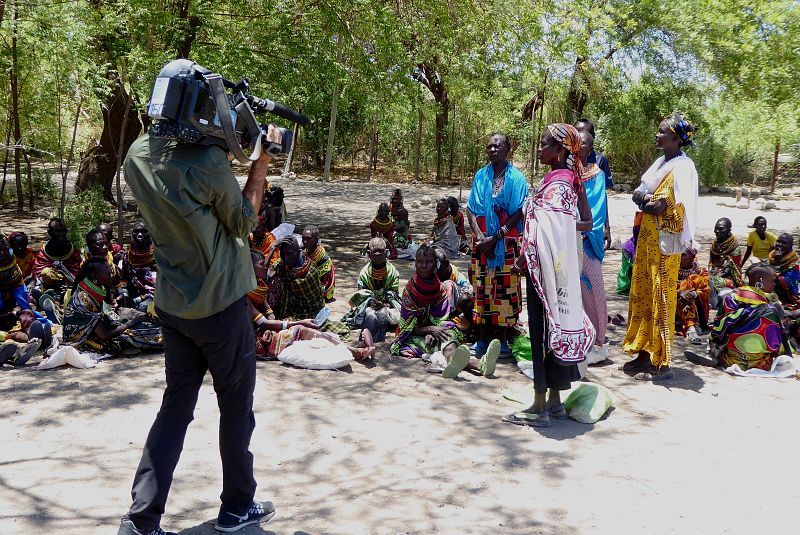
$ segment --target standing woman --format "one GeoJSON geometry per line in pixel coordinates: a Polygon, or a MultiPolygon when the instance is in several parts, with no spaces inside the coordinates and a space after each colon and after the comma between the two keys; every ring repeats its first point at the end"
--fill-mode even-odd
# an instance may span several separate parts
{"type": "Polygon", "coordinates": [[[505,134],[493,133],[489,139],[487,146],[487,155],[490,163],[476,172],[467,207],[467,215],[474,239],[474,245],[470,271],[475,294],[474,321],[479,327],[479,340],[476,346],[476,357],[480,357],[486,352],[490,340],[497,338],[501,340],[501,352],[510,353],[507,338],[507,328],[516,324],[521,308],[521,286],[519,276],[511,271],[514,261],[519,254],[519,236],[522,230],[521,218],[523,205],[529,191],[524,175],[507,160],[511,142],[505,134]]]}
{"type": "Polygon", "coordinates": [[[696,247],[694,240],[698,194],[698,176],[693,161],[680,149],[693,145],[692,137],[694,128],[681,113],[675,113],[660,122],[654,146],[664,152],[642,176],[640,185],[634,192],[632,200],[643,211],[633,265],[633,274],[629,300],[628,329],[622,345],[624,351],[637,354],[636,358],[624,364],[622,369],[640,380],[658,380],[674,377],[670,367],[677,301],[676,289],[681,253],[687,249],[696,247]]]}
{"type": "Polygon", "coordinates": [[[525,208],[525,229],[522,243],[523,253],[514,264],[514,271],[527,274],[527,300],[530,330],[534,388],[534,402],[528,409],[505,416],[502,421],[519,425],[550,427],[550,418],[565,419],[567,414],[559,392],[569,389],[572,381],[581,379],[577,364],[582,361],[595,339],[595,331],[582,305],[577,231],[589,231],[593,228],[592,215],[583,185],[583,166],[578,156],[581,142],[577,130],[569,124],[548,125],[541,140],[540,162],[551,167],[538,190],[527,202],[525,208]]]}
{"type": "Polygon", "coordinates": [[[597,164],[589,162],[589,156],[593,151],[594,138],[587,130],[579,133],[581,142],[579,155],[583,169],[581,178],[591,212],[593,224],[591,229],[583,233],[583,266],[581,278],[581,289],[583,306],[596,331],[593,353],[596,361],[607,357],[607,350],[604,346],[608,320],[607,305],[602,268],[604,256],[604,232],[607,222],[607,202],[605,173],[597,164]]]}

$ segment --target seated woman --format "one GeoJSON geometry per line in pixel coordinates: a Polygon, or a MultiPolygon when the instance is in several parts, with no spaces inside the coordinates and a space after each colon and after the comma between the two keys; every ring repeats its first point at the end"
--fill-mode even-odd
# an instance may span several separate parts
{"type": "Polygon", "coordinates": [[[754,368],[770,371],[774,357],[784,352],[790,354],[788,344],[781,325],[785,315],[780,303],[771,303],[767,295],[775,290],[776,273],[770,266],[755,264],[747,271],[748,285],[737,288],[733,293],[725,298],[723,305],[724,314],[714,321],[711,331],[711,339],[708,356],[691,351],[686,351],[686,358],[698,364],[728,367],[736,364],[743,370],[754,368]]]}
{"type": "Polygon", "coordinates": [[[8,239],[2,234],[0,234],[0,312],[9,312],[17,307],[20,309],[31,309],[28,290],[24,283],[24,276],[9,245],[8,239]]]}
{"type": "Polygon", "coordinates": [[[265,258],[272,258],[271,266],[278,261],[279,257],[272,254],[276,245],[276,238],[271,232],[272,226],[270,222],[270,217],[260,216],[255,228],[249,238],[250,248],[256,250],[260,251],[265,258]]]}
{"type": "Polygon", "coordinates": [[[698,326],[704,330],[708,325],[710,293],[708,271],[699,266],[696,260],[697,250],[688,248],[681,256],[681,261],[678,273],[678,284],[677,288],[678,298],[676,316],[676,334],[685,336],[692,344],[699,344],[703,342],[697,330],[698,326]]]}
{"type": "Polygon", "coordinates": [[[311,260],[320,272],[320,280],[322,284],[323,297],[326,303],[335,301],[334,295],[335,287],[335,270],[332,262],[321,242],[319,230],[316,226],[307,226],[304,230],[302,235],[303,249],[304,254],[311,260]]]}
{"type": "Polygon", "coordinates": [[[436,218],[434,219],[431,237],[434,246],[443,250],[446,254],[448,258],[457,258],[459,250],[459,238],[456,227],[451,217],[448,202],[446,198],[440,198],[436,204],[436,218]]]}
{"type": "Polygon", "coordinates": [[[257,287],[249,291],[247,295],[249,304],[253,310],[252,319],[254,323],[258,323],[261,318],[268,320],[275,320],[275,315],[268,300],[268,289],[266,259],[262,253],[255,249],[251,249],[251,259],[257,284],[257,287]]]}
{"type": "Polygon", "coordinates": [[[369,226],[371,234],[371,238],[381,237],[386,241],[389,252],[389,259],[397,259],[397,249],[394,240],[394,236],[396,228],[394,220],[390,213],[389,205],[386,203],[380,203],[376,216],[369,226]]]}
{"type": "Polygon", "coordinates": [[[437,371],[441,368],[442,375],[447,378],[453,378],[461,371],[468,367],[487,376],[493,374],[500,349],[500,341],[493,341],[486,353],[480,360],[470,359],[469,348],[460,344],[463,335],[454,322],[449,320],[451,310],[449,303],[448,293],[454,290],[452,282],[442,283],[436,275],[436,258],[434,248],[423,243],[416,254],[415,272],[403,291],[399,329],[399,336],[391,346],[391,353],[408,358],[418,358],[426,355],[431,359],[433,369],[437,371]]]}
{"type": "Polygon", "coordinates": [[[34,287],[42,292],[51,290],[57,301],[60,305],[64,293],[73,283],[75,275],[80,268],[82,260],[81,255],[68,238],[68,230],[63,220],[54,217],[48,224],[47,231],[49,239],[35,254],[35,262],[33,271],[34,287]]]}
{"type": "Polygon", "coordinates": [[[369,263],[361,270],[357,284],[359,289],[348,301],[352,308],[341,320],[351,328],[360,328],[367,329],[375,342],[384,342],[388,323],[397,324],[399,320],[399,313],[401,306],[399,291],[399,271],[386,259],[386,242],[381,238],[377,237],[370,240],[368,248],[369,263]]]}
{"type": "Polygon", "coordinates": [[[395,231],[394,238],[397,249],[407,249],[412,242],[412,238],[410,234],[410,224],[408,210],[404,208],[398,209],[397,216],[393,216],[395,219],[395,231]]]}
{"type": "MultiPolygon", "coordinates": [[[[319,271],[312,261],[303,253],[302,239],[297,233],[282,239],[278,247],[280,259],[274,266],[274,274],[267,279],[268,290],[267,295],[268,301],[277,318],[281,320],[315,318],[325,306],[322,284],[319,271]]],[[[349,328],[341,322],[326,319],[321,326],[321,330],[338,334],[343,337],[349,337],[349,328]]]]}
{"type": "Polygon", "coordinates": [[[8,238],[9,244],[16,258],[17,264],[22,272],[24,280],[28,282],[32,275],[35,262],[35,254],[33,249],[29,245],[29,240],[27,235],[23,232],[11,232],[8,238]]]}
{"type": "Polygon", "coordinates": [[[400,188],[394,188],[390,196],[389,205],[391,212],[392,217],[397,218],[400,210],[404,208],[404,203],[403,194],[400,188]]]}
{"type": "Polygon", "coordinates": [[[117,301],[126,306],[129,306],[143,312],[153,303],[157,273],[157,267],[154,254],[154,245],[149,232],[144,222],[140,220],[133,225],[131,236],[131,242],[122,253],[121,274],[123,285],[119,292],[121,298],[117,301]]]}
{"type": "Polygon", "coordinates": [[[725,288],[736,288],[742,285],[741,268],[741,249],[737,240],[732,234],[732,225],[729,218],[720,218],[716,223],[714,229],[715,239],[712,243],[710,254],[709,267],[710,283],[715,291],[725,288]]]}
{"type": "Polygon", "coordinates": [[[468,255],[471,252],[470,243],[465,230],[465,218],[463,212],[461,211],[459,201],[454,197],[450,196],[447,199],[451,217],[456,227],[457,233],[459,237],[459,251],[468,255]]]}
{"type": "Polygon", "coordinates": [[[148,314],[142,314],[124,322],[107,304],[111,281],[111,271],[105,260],[92,258],[85,262],[76,276],[70,299],[66,306],[63,322],[64,343],[75,347],[81,351],[117,355],[132,355],[147,351],[161,350],[163,346],[161,328],[148,314]]]}
{"type": "Polygon", "coordinates": [[[777,271],[777,282],[775,290],[785,310],[800,310],[800,256],[793,248],[793,237],[787,233],[783,233],[776,239],[774,250],[769,253],[769,264],[777,271]]]}

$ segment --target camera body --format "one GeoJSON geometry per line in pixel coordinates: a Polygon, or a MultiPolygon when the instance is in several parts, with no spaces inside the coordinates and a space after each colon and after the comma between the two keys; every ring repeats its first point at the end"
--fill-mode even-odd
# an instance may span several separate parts
{"type": "Polygon", "coordinates": [[[272,156],[288,153],[292,145],[292,131],[281,127],[282,140],[280,144],[268,142],[266,138],[267,126],[256,121],[256,115],[269,112],[301,124],[307,124],[307,117],[270,100],[248,95],[249,83],[246,78],[235,84],[187,59],[178,59],[167,64],[161,71],[155,82],[146,114],[154,121],[149,130],[151,136],[204,145],[217,145],[232,153],[241,162],[256,160],[263,149],[272,156]],[[244,154],[243,148],[250,148],[254,152],[249,156],[244,154]]]}

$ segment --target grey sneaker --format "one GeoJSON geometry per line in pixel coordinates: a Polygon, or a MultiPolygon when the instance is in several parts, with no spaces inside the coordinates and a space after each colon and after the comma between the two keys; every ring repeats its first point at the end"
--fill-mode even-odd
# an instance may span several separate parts
{"type": "Polygon", "coordinates": [[[123,516],[117,535],[178,535],[173,532],[166,532],[159,527],[153,530],[147,531],[143,531],[137,528],[131,520],[123,516]]]}
{"type": "Polygon", "coordinates": [[[226,533],[238,531],[246,526],[267,521],[274,517],[276,511],[272,502],[267,501],[265,502],[254,502],[242,515],[234,513],[225,506],[221,506],[217,521],[214,527],[217,531],[226,533]]]}

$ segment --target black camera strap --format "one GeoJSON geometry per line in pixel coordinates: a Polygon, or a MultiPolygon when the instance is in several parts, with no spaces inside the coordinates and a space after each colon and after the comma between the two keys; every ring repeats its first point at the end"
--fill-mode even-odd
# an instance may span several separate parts
{"type": "Polygon", "coordinates": [[[231,119],[227,96],[224,89],[223,79],[220,74],[212,73],[207,75],[203,75],[210,88],[215,104],[216,110],[224,136],[230,150],[236,159],[243,163],[256,160],[260,157],[262,148],[261,143],[261,130],[251,110],[247,106],[245,111],[237,108],[237,112],[243,117],[250,132],[259,132],[252,138],[253,152],[248,158],[236,137],[235,128],[231,119]]]}

